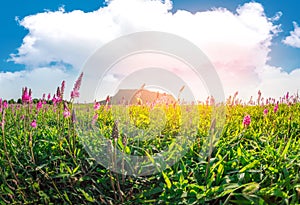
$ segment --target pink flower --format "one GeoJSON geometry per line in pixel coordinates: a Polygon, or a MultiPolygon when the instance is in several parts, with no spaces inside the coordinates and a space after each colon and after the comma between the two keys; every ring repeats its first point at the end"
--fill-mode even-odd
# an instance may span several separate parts
{"type": "Polygon", "coordinates": [[[100,107],[100,103],[99,102],[95,102],[94,107],[94,109],[95,111],[99,109],[100,107]]]}
{"type": "Polygon", "coordinates": [[[70,117],[71,113],[70,112],[67,108],[65,108],[63,114],[64,118],[66,118],[70,117]]]}
{"type": "Polygon", "coordinates": [[[71,91],[71,97],[72,99],[77,98],[78,98],[80,94],[78,90],[75,90],[71,91]]]}
{"type": "Polygon", "coordinates": [[[4,101],[3,103],[3,107],[6,108],[8,108],[8,104],[7,101],[4,101]]]}
{"type": "Polygon", "coordinates": [[[37,106],[37,110],[40,110],[42,108],[42,104],[43,106],[41,99],[37,104],[36,108],[37,106]]]}
{"type": "Polygon", "coordinates": [[[57,87],[57,91],[56,94],[57,98],[59,98],[60,100],[61,96],[61,91],[59,87],[57,87]]]}
{"type": "Polygon", "coordinates": [[[278,110],[278,104],[276,104],[274,108],[274,112],[275,114],[278,110]]]}
{"type": "Polygon", "coordinates": [[[243,120],[243,125],[245,126],[249,126],[251,122],[251,118],[250,115],[246,115],[243,120]]]}
{"type": "Polygon", "coordinates": [[[36,120],[33,120],[30,124],[31,127],[36,128],[37,126],[36,120]]]}
{"type": "Polygon", "coordinates": [[[264,109],[263,113],[265,114],[263,115],[267,115],[268,113],[268,109],[264,109]]]}
{"type": "Polygon", "coordinates": [[[83,75],[83,71],[78,78],[75,83],[72,91],[71,92],[71,99],[73,99],[79,97],[79,90],[80,88],[83,75]]]}
{"type": "Polygon", "coordinates": [[[23,90],[22,97],[22,102],[25,103],[30,103],[32,99],[31,96],[31,90],[29,90],[29,93],[26,86],[23,90]]]}
{"type": "Polygon", "coordinates": [[[65,87],[65,81],[62,81],[61,88],[61,95],[63,98],[65,87]]]}
{"type": "Polygon", "coordinates": [[[61,97],[57,97],[56,95],[53,95],[52,102],[54,106],[55,106],[62,101],[61,97]]]}
{"type": "Polygon", "coordinates": [[[55,107],[56,105],[59,101],[58,97],[57,99],[55,95],[53,95],[52,102],[55,107]]]}
{"type": "Polygon", "coordinates": [[[50,92],[47,97],[48,101],[50,100],[51,96],[50,92]]]}

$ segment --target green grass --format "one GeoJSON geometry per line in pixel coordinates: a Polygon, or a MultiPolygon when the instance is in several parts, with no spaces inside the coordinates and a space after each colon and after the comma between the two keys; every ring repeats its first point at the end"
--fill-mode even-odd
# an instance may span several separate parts
{"type": "MultiPolygon", "coordinates": [[[[194,128],[196,139],[185,155],[173,165],[153,175],[137,177],[131,176],[123,176],[110,171],[96,162],[83,147],[83,141],[78,135],[71,117],[63,118],[63,104],[54,105],[46,105],[38,112],[34,106],[22,105],[18,108],[14,105],[1,112],[0,119],[5,121],[4,125],[0,131],[1,136],[0,145],[0,204],[298,204],[300,195],[300,103],[290,105],[280,104],[277,113],[273,111],[274,105],[258,106],[246,106],[238,105],[226,107],[226,121],[218,140],[214,144],[210,154],[203,157],[202,149],[208,139],[210,124],[210,113],[211,107],[199,105],[199,116],[198,127],[194,128]],[[251,122],[248,127],[242,126],[243,119],[248,113],[251,117],[251,122]],[[30,127],[30,123],[35,118],[37,122],[37,128],[30,127]],[[267,115],[262,114],[265,107],[270,111],[267,115]]],[[[123,142],[122,127],[120,128],[116,142],[111,136],[116,116],[120,116],[113,111],[102,106],[98,111],[97,126],[99,133],[107,139],[120,150],[127,154],[144,155],[157,153],[171,145],[174,138],[180,131],[182,113],[179,107],[164,107],[166,123],[159,135],[149,136],[149,141],[138,141],[134,137],[127,137],[126,143],[123,142]]],[[[132,110],[128,117],[133,126],[143,129],[151,127],[151,114],[148,107],[131,106],[125,109],[132,110]]],[[[89,119],[93,117],[94,112],[91,104],[89,119]]],[[[78,118],[81,110],[77,106],[78,118]]],[[[117,113],[127,112],[119,109],[117,113]]],[[[81,107],[82,111],[87,107],[81,107]]]]}

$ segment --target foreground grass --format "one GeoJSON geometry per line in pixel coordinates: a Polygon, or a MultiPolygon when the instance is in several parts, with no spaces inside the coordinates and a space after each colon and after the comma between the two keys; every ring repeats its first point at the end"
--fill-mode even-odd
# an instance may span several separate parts
{"type": "MultiPolygon", "coordinates": [[[[146,177],[123,176],[111,172],[100,165],[88,155],[75,131],[72,117],[63,117],[63,103],[55,106],[46,105],[39,111],[29,105],[5,108],[1,115],[2,122],[1,126],[0,155],[0,204],[7,204],[141,204],[296,204],[300,202],[300,103],[289,105],[279,103],[278,112],[273,112],[274,105],[258,106],[228,106],[226,112],[226,122],[219,140],[215,145],[210,155],[206,157],[200,157],[201,149],[204,139],[210,124],[205,120],[200,123],[197,139],[186,155],[174,165],[157,174],[146,177]],[[245,127],[242,123],[245,115],[251,115],[251,124],[245,127]],[[35,119],[37,123],[36,129],[29,124],[35,119]],[[270,110],[267,114],[263,113],[264,109],[270,110]]],[[[98,120],[108,115],[100,108],[98,120]]],[[[201,113],[205,116],[208,107],[204,106],[201,113]]]]}

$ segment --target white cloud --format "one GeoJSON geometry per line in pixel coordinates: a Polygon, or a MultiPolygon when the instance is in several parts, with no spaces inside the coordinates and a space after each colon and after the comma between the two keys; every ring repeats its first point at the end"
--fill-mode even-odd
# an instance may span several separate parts
{"type": "MultiPolygon", "coordinates": [[[[53,12],[45,12],[25,17],[19,23],[29,31],[17,53],[10,59],[16,63],[24,64],[28,67],[33,68],[45,67],[52,62],[61,62],[69,64],[78,72],[82,67],[89,56],[98,48],[107,42],[125,34],[147,30],[165,31],[179,35],[195,43],[211,60],[220,76],[227,96],[238,90],[242,97],[248,97],[257,93],[257,89],[266,90],[265,95],[282,96],[282,93],[300,87],[299,83],[294,80],[300,71],[296,70],[289,74],[278,68],[274,68],[267,65],[268,56],[273,36],[279,32],[281,25],[275,25],[274,21],[278,20],[280,14],[271,19],[267,17],[261,4],[252,2],[239,6],[235,13],[223,8],[219,8],[203,12],[191,13],[180,9],[175,13],[171,13],[172,1],[163,2],[159,0],[112,0],[107,2],[107,6],[93,12],[86,13],[78,10],[66,13],[63,9],[53,12]],[[288,82],[282,88],[274,91],[270,88],[275,88],[280,80],[288,82]]],[[[0,82],[5,81],[3,76],[13,75],[17,79],[22,80],[20,73],[5,74],[0,74],[0,82]]],[[[294,40],[300,33],[295,23],[295,31],[291,33],[294,40]]],[[[67,74],[60,72],[57,78],[63,79],[67,74]]],[[[49,68],[47,72],[56,72],[49,68]]],[[[13,90],[4,84],[8,90],[13,90]]],[[[5,96],[2,90],[0,95],[5,96]]],[[[31,77],[32,82],[36,80],[31,77]]]]}
{"type": "Polygon", "coordinates": [[[293,47],[300,48],[300,28],[296,22],[293,22],[294,27],[294,31],[292,31],[290,32],[290,36],[288,36],[283,40],[283,44],[284,42],[285,44],[293,47]]]}
{"type": "Polygon", "coordinates": [[[4,97],[6,99],[17,99],[21,97],[23,87],[27,87],[32,89],[32,96],[35,98],[41,98],[44,92],[47,96],[50,91],[52,96],[56,92],[56,88],[61,85],[62,79],[66,79],[66,96],[65,94],[66,99],[70,99],[70,91],[73,87],[73,83],[77,76],[73,74],[67,72],[59,67],[42,67],[35,69],[26,71],[10,72],[0,72],[0,77],[1,97],[4,97]]]}

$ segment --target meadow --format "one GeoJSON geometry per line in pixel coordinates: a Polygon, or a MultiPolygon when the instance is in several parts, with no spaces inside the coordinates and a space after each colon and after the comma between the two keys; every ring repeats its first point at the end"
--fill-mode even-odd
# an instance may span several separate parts
{"type": "MultiPolygon", "coordinates": [[[[300,106],[298,94],[290,96],[289,92],[279,99],[264,98],[260,92],[254,100],[244,103],[237,98],[237,93],[225,102],[225,121],[217,140],[207,144],[213,124],[211,120],[211,111],[214,106],[210,101],[189,106],[176,104],[143,105],[137,104],[118,106],[110,105],[108,101],[84,106],[74,103],[79,93],[82,74],[75,84],[70,97],[64,93],[65,81],[59,87],[54,95],[43,96],[33,103],[31,89],[23,88],[21,103],[9,103],[1,98],[0,105],[1,138],[0,143],[0,204],[7,204],[300,204],[300,106]],[[194,113],[193,108],[199,112],[199,119],[193,129],[195,137],[183,157],[170,166],[165,167],[154,174],[145,176],[126,175],[114,172],[98,163],[96,157],[92,157],[84,146],[95,146],[101,139],[94,136],[84,138],[80,137],[80,130],[76,129],[78,122],[83,119],[80,114],[89,111],[85,122],[91,122],[86,127],[97,127],[96,131],[108,141],[110,149],[117,149],[126,154],[149,157],[174,145],[174,138],[180,131],[184,114],[194,113]],[[122,132],[127,126],[118,125],[115,119],[116,113],[128,113],[128,120],[135,127],[142,129],[159,126],[159,124],[151,125],[150,119],[154,119],[150,111],[156,108],[165,112],[165,124],[159,133],[148,133],[149,141],[136,141],[140,133],[133,137],[126,136],[122,132]],[[203,156],[203,146],[209,145],[207,153],[203,156]]],[[[104,149],[98,153],[106,153],[104,149]]]]}

